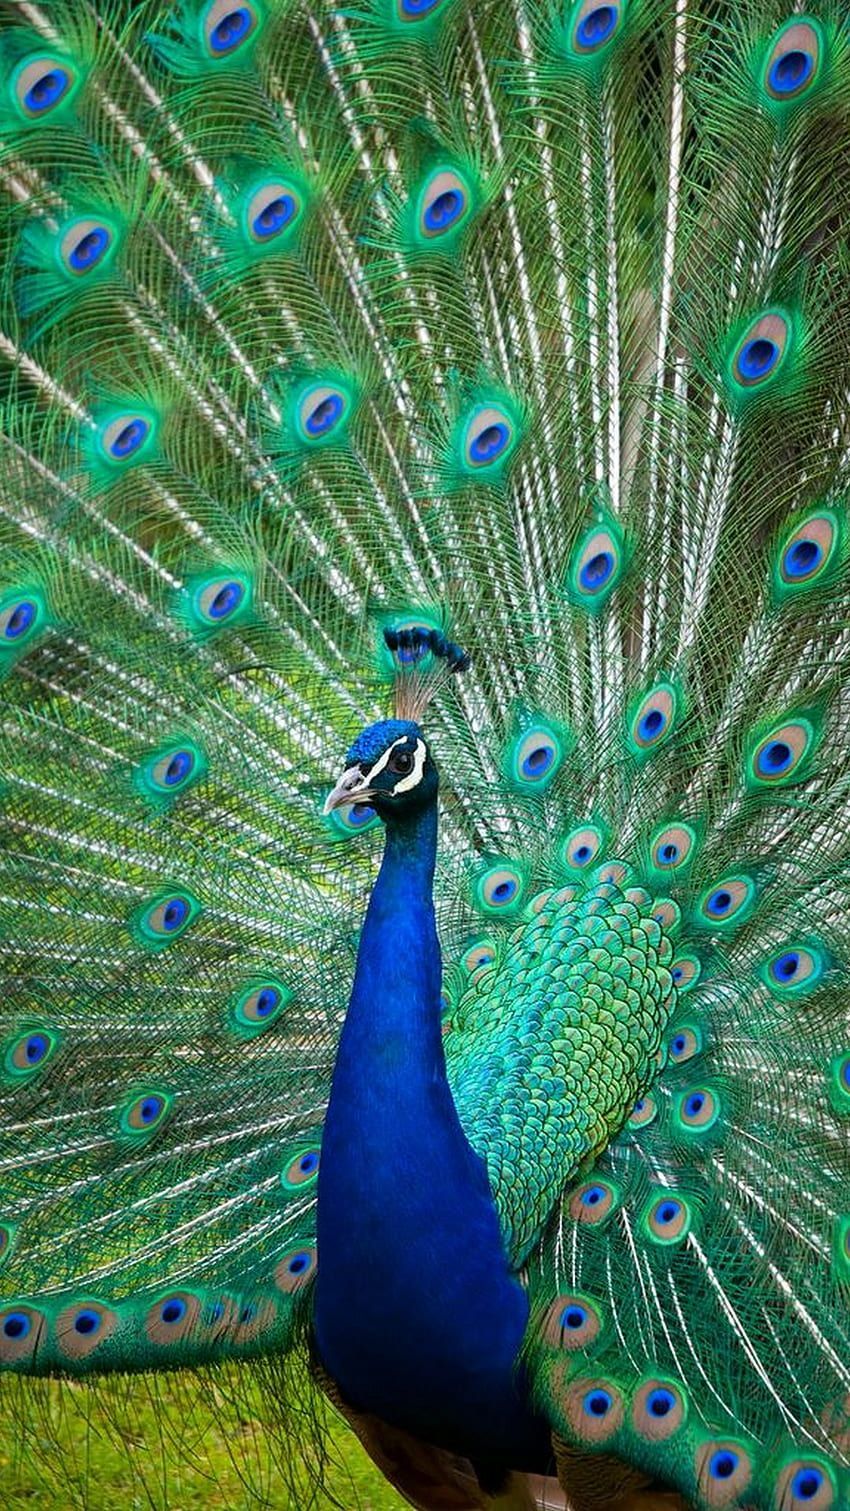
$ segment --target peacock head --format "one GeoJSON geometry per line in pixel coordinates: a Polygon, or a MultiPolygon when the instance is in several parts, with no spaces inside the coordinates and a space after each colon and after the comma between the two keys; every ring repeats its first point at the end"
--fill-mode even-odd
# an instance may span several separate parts
{"type": "Polygon", "coordinates": [[[386,824],[408,818],[437,799],[438,775],[421,727],[414,720],[386,719],[365,728],[348,751],[345,771],[325,802],[325,814],[345,805],[369,804],[386,824]]]}

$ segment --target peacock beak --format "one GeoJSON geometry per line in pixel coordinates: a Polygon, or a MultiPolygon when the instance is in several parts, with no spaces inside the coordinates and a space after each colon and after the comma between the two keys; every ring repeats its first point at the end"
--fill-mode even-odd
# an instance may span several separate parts
{"type": "Polygon", "coordinates": [[[323,810],[324,815],[328,815],[335,809],[344,805],[370,801],[375,795],[374,790],[369,787],[367,778],[358,766],[353,766],[345,772],[326,800],[323,810]]]}

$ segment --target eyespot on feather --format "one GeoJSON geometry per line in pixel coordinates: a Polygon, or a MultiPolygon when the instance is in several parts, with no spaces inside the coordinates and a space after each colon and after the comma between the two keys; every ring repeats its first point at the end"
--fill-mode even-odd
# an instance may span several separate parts
{"type": "Polygon", "coordinates": [[[780,547],[774,569],[774,596],[779,599],[817,585],[830,578],[841,557],[840,548],[844,533],[836,513],[832,510],[820,508],[799,519],[780,547]]]}
{"type": "Polygon", "coordinates": [[[493,404],[477,407],[466,421],[461,440],[462,462],[476,472],[490,472],[501,471],[515,448],[518,437],[517,425],[514,418],[505,407],[493,404]]]}
{"type": "Polygon", "coordinates": [[[674,684],[661,682],[646,693],[632,711],[628,724],[629,743],[632,753],[639,762],[645,759],[663,745],[674,732],[678,721],[680,698],[674,684]]]}
{"type": "Polygon", "coordinates": [[[778,996],[801,995],[813,990],[818,986],[826,968],[826,958],[824,952],[814,943],[792,943],[785,945],[768,960],[759,974],[773,993],[778,996]]]}
{"type": "Polygon", "coordinates": [[[690,1206],[686,1199],[673,1191],[666,1191],[659,1195],[655,1195],[648,1204],[644,1213],[644,1232],[653,1242],[665,1245],[673,1245],[681,1242],[686,1238],[692,1224],[693,1216],[690,1206]]]}
{"type": "Polygon", "coordinates": [[[721,928],[743,922],[751,910],[756,898],[756,888],[753,879],[746,876],[735,876],[722,879],[706,890],[700,901],[695,919],[697,923],[721,928]]]}
{"type": "Polygon", "coordinates": [[[564,841],[563,852],[567,865],[574,869],[583,870],[592,864],[596,859],[604,842],[604,835],[600,826],[590,824],[573,830],[564,841]]]}
{"type": "Polygon", "coordinates": [[[748,755],[746,771],[748,783],[752,788],[780,785],[805,774],[805,769],[816,745],[816,728],[809,719],[801,716],[782,722],[760,736],[748,755]]]}
{"type": "Polygon", "coordinates": [[[302,216],[304,205],[300,194],[294,185],[281,179],[267,182],[253,189],[247,200],[243,217],[245,233],[252,242],[264,248],[274,246],[279,247],[290,240],[302,216]]]}
{"type": "Polygon", "coordinates": [[[569,1211],[574,1221],[583,1225],[594,1226],[603,1224],[615,1209],[618,1203],[618,1194],[615,1187],[609,1182],[600,1178],[594,1178],[586,1181],[573,1192],[569,1202],[569,1211]]]}
{"type": "Polygon", "coordinates": [[[850,1115],[850,1050],[843,1050],[831,1059],[829,1070],[829,1090],[830,1102],[835,1111],[842,1115],[850,1115]]]}
{"type": "Polygon", "coordinates": [[[694,955],[682,954],[674,959],[670,968],[672,979],[679,993],[685,993],[693,988],[699,981],[703,967],[698,957],[694,955]]]}
{"type": "Polygon", "coordinates": [[[155,436],[155,416],[141,411],[127,411],[112,417],[97,430],[97,445],[99,454],[107,464],[116,468],[125,468],[141,462],[149,451],[155,436]]]}
{"type": "Polygon", "coordinates": [[[524,728],[507,749],[504,759],[504,768],[510,781],[521,790],[528,792],[545,790],[561,768],[569,743],[568,733],[541,719],[524,728]]]}
{"type": "Polygon", "coordinates": [[[165,948],[181,937],[201,914],[201,903],[185,887],[163,890],[134,912],[130,920],[131,931],[138,942],[148,949],[154,951],[165,948]]]}
{"type": "Polygon", "coordinates": [[[850,1215],[838,1217],[835,1222],[833,1248],[833,1268],[839,1279],[845,1283],[850,1283],[850,1215]]]}
{"type": "Polygon", "coordinates": [[[57,246],[60,264],[65,272],[75,278],[84,278],[93,274],[96,270],[105,271],[117,248],[117,231],[105,220],[91,216],[80,216],[68,223],[61,229],[57,246]]]}
{"type": "Polygon", "coordinates": [[[476,879],[473,891],[473,904],[481,911],[509,914],[517,909],[523,898],[525,887],[525,877],[522,871],[507,862],[489,868],[476,879]]]}
{"type": "Polygon", "coordinates": [[[737,342],[729,362],[728,373],[733,392],[746,394],[769,387],[779,376],[792,349],[794,331],[790,318],[783,312],[774,310],[766,312],[751,323],[737,342]]]}
{"type": "Polygon", "coordinates": [[[424,20],[432,16],[444,2],[444,0],[396,0],[397,17],[404,23],[414,22],[424,20]]]}
{"type": "Polygon", "coordinates": [[[453,239],[469,218],[472,205],[471,193],[460,173],[454,169],[445,168],[433,172],[426,181],[419,194],[417,212],[418,233],[430,243],[444,238],[453,239]]]}
{"type": "Polygon", "coordinates": [[[671,1062],[678,1064],[687,1063],[701,1052],[704,1043],[702,1031],[698,1025],[682,1025],[675,1029],[668,1040],[668,1052],[671,1062]]]}
{"type": "Polygon", "coordinates": [[[609,46],[618,34],[626,7],[627,0],[613,0],[613,3],[599,4],[597,0],[579,0],[573,11],[570,31],[572,47],[577,58],[582,59],[597,55],[609,46]]]}
{"type": "Polygon", "coordinates": [[[650,857],[653,868],[664,873],[679,871],[694,858],[694,850],[696,843],[696,833],[690,825],[681,822],[666,825],[656,832],[652,839],[650,847],[650,857]]]}
{"type": "Polygon", "coordinates": [[[10,81],[11,96],[22,118],[29,123],[36,124],[62,114],[77,92],[81,79],[78,66],[69,58],[60,53],[27,54],[15,68],[10,81]]]}
{"type": "Polygon", "coordinates": [[[288,1190],[300,1190],[315,1184],[318,1177],[320,1158],[320,1148],[317,1143],[303,1147],[290,1157],[281,1175],[281,1184],[288,1190]]]}
{"type": "Polygon", "coordinates": [[[264,1031],[279,1019],[292,1000],[292,992],[280,981],[271,977],[254,979],[242,988],[231,1006],[231,1023],[243,1037],[254,1037],[264,1031]]]}
{"type": "Polygon", "coordinates": [[[0,1364],[9,1365],[24,1363],[33,1357],[40,1343],[46,1327],[46,1321],[42,1313],[25,1303],[12,1303],[0,1311],[0,1364]]]}
{"type": "Polygon", "coordinates": [[[189,1290],[178,1290],[166,1293],[153,1303],[147,1312],[145,1330],[150,1341],[157,1346],[174,1346],[186,1341],[198,1327],[201,1319],[201,1297],[189,1290]]]}
{"type": "Polygon", "coordinates": [[[636,1392],[632,1401],[631,1414],[632,1425],[641,1438],[652,1443],[663,1442],[675,1435],[684,1424],[687,1414],[686,1400],[678,1384],[663,1378],[651,1378],[643,1383],[636,1392]]]}
{"type": "Polygon", "coordinates": [[[44,625],[46,614],[44,599],[38,590],[17,588],[0,595],[0,667],[2,667],[4,653],[17,652],[36,637],[44,625]]]}
{"type": "Polygon", "coordinates": [[[599,1444],[607,1441],[615,1435],[622,1425],[624,1417],[623,1395],[614,1384],[604,1378],[579,1378],[569,1382],[561,1405],[561,1409],[575,1436],[582,1443],[599,1444]]]}
{"type": "Polygon", "coordinates": [[[301,394],[298,406],[298,427],[302,441],[309,445],[326,444],[339,437],[345,427],[351,407],[351,396],[341,388],[331,383],[319,383],[311,386],[301,394]]]}
{"type": "Polygon", "coordinates": [[[568,592],[573,603],[591,613],[599,612],[621,579],[624,566],[623,536],[613,523],[597,523],[582,536],[572,556],[568,576],[568,592]]]}
{"type": "Polygon", "coordinates": [[[647,1092],[636,1103],[626,1125],[629,1130],[637,1131],[650,1125],[655,1119],[657,1115],[657,1104],[655,1098],[647,1092]]]}
{"type": "Polygon", "coordinates": [[[58,1314],[55,1324],[56,1341],[60,1352],[64,1357],[79,1360],[87,1357],[96,1351],[114,1332],[118,1324],[118,1314],[97,1300],[78,1300],[67,1306],[58,1314]]]}
{"type": "Polygon", "coordinates": [[[777,1511],[831,1511],[837,1503],[837,1489],[832,1467],[825,1461],[808,1457],[797,1457],[786,1463],[778,1475],[773,1495],[773,1505],[777,1511]]]}
{"type": "Polygon", "coordinates": [[[295,1293],[311,1280],[316,1270],[317,1252],[314,1244],[297,1245],[286,1252],[278,1263],[274,1271],[275,1283],[279,1290],[287,1294],[295,1293]]]}
{"type": "Polygon", "coordinates": [[[248,613],[252,604],[253,588],[251,579],[243,572],[221,570],[211,575],[193,578],[187,585],[183,601],[190,627],[198,633],[205,635],[214,634],[242,620],[248,613]]]}
{"type": "Polygon", "coordinates": [[[149,1089],[135,1095],[132,1099],[121,1111],[119,1117],[120,1132],[138,1142],[144,1141],[160,1130],[167,1120],[173,1104],[173,1095],[163,1091],[149,1089]]]}
{"type": "Polygon", "coordinates": [[[794,19],[785,23],[773,37],[769,46],[762,74],[762,87],[770,100],[780,105],[796,103],[809,92],[819,77],[824,49],[823,36],[819,25],[811,19],[794,19]]]}
{"type": "Polygon", "coordinates": [[[751,1483],[753,1471],[752,1455],[742,1443],[731,1439],[705,1441],[697,1449],[694,1463],[698,1489],[706,1504],[713,1510],[737,1505],[751,1483]]]}
{"type": "Polygon", "coordinates": [[[461,958],[461,962],[465,970],[470,976],[485,968],[490,968],[497,962],[497,946],[494,940],[485,936],[480,936],[468,945],[461,958]]]}
{"type": "Polygon", "coordinates": [[[7,1078],[13,1081],[33,1080],[42,1073],[56,1053],[60,1042],[58,1032],[43,1025],[32,1025],[22,1033],[16,1035],[6,1043],[3,1059],[3,1067],[7,1078]]]}
{"type": "Polygon", "coordinates": [[[583,1350],[591,1346],[599,1336],[602,1324],[600,1314],[596,1305],[583,1295],[569,1294],[558,1296],[548,1309],[543,1321],[541,1332],[544,1341],[550,1347],[570,1351],[583,1350]]]}
{"type": "Polygon", "coordinates": [[[262,17],[257,5],[250,0],[242,0],[239,4],[232,0],[213,0],[202,15],[202,39],[206,55],[213,60],[232,58],[239,52],[243,53],[258,31],[262,17]]]}
{"type": "Polygon", "coordinates": [[[718,1096],[708,1087],[696,1086],[680,1093],[674,1102],[674,1116],[680,1130],[702,1134],[714,1126],[720,1116],[721,1108],[718,1096]]]}

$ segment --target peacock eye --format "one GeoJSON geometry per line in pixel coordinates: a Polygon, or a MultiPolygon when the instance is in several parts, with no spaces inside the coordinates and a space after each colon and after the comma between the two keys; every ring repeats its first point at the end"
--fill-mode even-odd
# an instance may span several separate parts
{"type": "Polygon", "coordinates": [[[399,775],[407,775],[412,771],[414,762],[413,756],[411,752],[404,750],[400,750],[393,754],[388,763],[390,771],[399,775]]]}

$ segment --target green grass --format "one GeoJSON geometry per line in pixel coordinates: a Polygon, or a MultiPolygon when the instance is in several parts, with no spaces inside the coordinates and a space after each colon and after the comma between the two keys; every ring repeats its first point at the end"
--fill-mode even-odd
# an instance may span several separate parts
{"type": "Polygon", "coordinates": [[[352,1511],[402,1511],[405,1503],[391,1491],[349,1430],[336,1418],[330,1418],[323,1470],[308,1420],[282,1443],[259,1424],[263,1412],[274,1415],[274,1403],[263,1399],[263,1385],[223,1374],[213,1377],[141,1376],[101,1382],[95,1390],[75,1384],[5,1378],[0,1384],[0,1503],[5,1511],[69,1511],[78,1505],[88,1511],[192,1511],[215,1507],[223,1511],[322,1511],[336,1505],[352,1511]]]}

